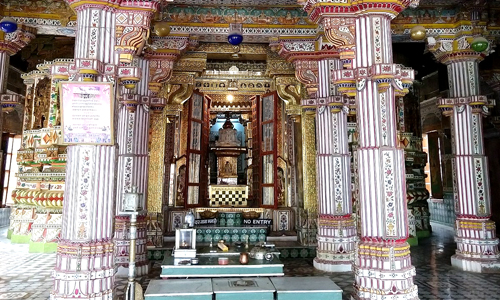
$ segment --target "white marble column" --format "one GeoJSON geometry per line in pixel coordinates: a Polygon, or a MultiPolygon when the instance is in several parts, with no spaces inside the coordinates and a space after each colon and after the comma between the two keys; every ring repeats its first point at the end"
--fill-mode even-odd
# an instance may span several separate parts
{"type": "MultiPolygon", "coordinates": [[[[149,63],[146,59],[135,57],[136,63],[141,72],[141,79],[132,90],[123,87],[119,100],[117,138],[118,146],[118,161],[117,184],[115,229],[116,261],[118,268],[118,274],[126,276],[128,271],[121,271],[122,266],[128,268],[130,245],[130,221],[128,216],[120,216],[123,193],[130,192],[133,186],[138,187],[137,191],[143,194],[143,201],[147,198],[148,165],[149,161],[148,152],[148,135],[150,116],[150,99],[148,86],[149,70],[149,63]]],[[[136,264],[136,276],[141,276],[148,273],[149,267],[147,258],[146,237],[146,215],[137,216],[136,264]]],[[[145,200],[141,205],[145,209],[145,200]]]]}
{"type": "Polygon", "coordinates": [[[317,175],[318,209],[319,218],[318,223],[318,240],[317,255],[314,261],[314,266],[318,269],[325,271],[336,272],[350,271],[355,254],[355,249],[357,237],[355,223],[352,217],[351,180],[350,167],[350,156],[348,146],[347,116],[348,108],[342,96],[335,96],[336,90],[331,82],[331,70],[343,68],[340,59],[335,58],[319,60],[319,69],[317,98],[316,123],[317,157],[316,155],[317,175]]]}
{"type": "Polygon", "coordinates": [[[488,106],[495,104],[480,94],[479,87],[480,83],[478,68],[478,62],[483,58],[478,54],[474,55],[463,53],[455,54],[453,58],[443,57],[442,62],[447,64],[450,89],[450,98],[438,100],[438,105],[446,116],[451,116],[451,124],[453,158],[452,162],[453,186],[456,219],[455,224],[455,241],[457,245],[456,253],[451,259],[452,265],[465,271],[480,272],[498,272],[500,265],[500,253],[498,248],[499,240],[496,235],[495,222],[491,221],[491,201],[489,176],[487,158],[484,150],[482,117],[488,113],[488,106]]]}
{"type": "MultiPolygon", "coordinates": [[[[64,196],[62,235],[58,245],[54,274],[54,285],[50,299],[67,299],[71,298],[90,299],[114,299],[115,272],[113,230],[115,210],[117,146],[83,145],[72,145],[67,147],[66,184],[64,196]]],[[[77,23],[75,53],[76,80],[114,81],[115,77],[113,73],[116,69],[117,57],[114,51],[115,37],[115,9],[103,1],[92,5],[84,4],[74,7],[77,14],[77,23]]]]}
{"type": "Polygon", "coordinates": [[[396,295],[397,299],[418,299],[418,290],[413,281],[415,270],[411,263],[410,247],[407,242],[408,234],[408,222],[406,198],[404,154],[402,149],[398,148],[397,133],[397,111],[395,95],[395,85],[400,90],[407,89],[408,82],[414,75],[410,70],[402,69],[393,63],[391,32],[390,25],[391,17],[383,14],[369,13],[354,19],[355,56],[352,62],[353,69],[337,71],[334,75],[334,80],[339,83],[352,82],[356,98],[357,126],[359,135],[357,152],[357,160],[359,187],[358,191],[361,227],[359,247],[354,267],[355,279],[353,299],[393,299],[396,295]]]}

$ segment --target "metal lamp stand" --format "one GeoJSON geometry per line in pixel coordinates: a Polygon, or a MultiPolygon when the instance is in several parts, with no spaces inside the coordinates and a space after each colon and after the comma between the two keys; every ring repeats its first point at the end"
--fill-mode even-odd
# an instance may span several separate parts
{"type": "MultiPolygon", "coordinates": [[[[142,209],[142,193],[137,193],[137,187],[133,186],[132,188],[132,192],[128,193],[124,193],[123,200],[122,209],[120,213],[122,215],[128,215],[130,218],[130,239],[129,260],[128,281],[126,293],[125,298],[127,300],[136,300],[136,284],[135,280],[136,274],[136,268],[135,264],[136,256],[137,225],[137,216],[145,213],[145,210],[142,209]]],[[[142,287],[138,286],[139,290],[142,287]]],[[[141,292],[142,295],[142,289],[141,292]]]]}

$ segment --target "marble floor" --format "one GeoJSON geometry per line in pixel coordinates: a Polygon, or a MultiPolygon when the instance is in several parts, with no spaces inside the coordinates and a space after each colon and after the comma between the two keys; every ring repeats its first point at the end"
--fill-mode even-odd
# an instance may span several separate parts
{"type": "MultiPolygon", "coordinates": [[[[412,261],[417,270],[415,281],[418,286],[420,299],[425,300],[464,300],[468,299],[481,300],[500,300],[500,274],[479,274],[462,272],[451,267],[450,258],[456,249],[453,240],[453,232],[449,227],[433,224],[433,237],[419,241],[420,245],[412,248],[412,261]]],[[[18,299],[47,300],[53,283],[50,274],[54,264],[55,254],[38,254],[28,253],[28,245],[13,245],[6,238],[6,228],[0,228],[0,299],[18,299]]],[[[354,277],[352,273],[340,273],[330,274],[315,270],[310,259],[288,259],[284,261],[286,276],[328,276],[344,290],[343,299],[347,300],[352,290],[352,284],[354,277]]],[[[160,268],[159,262],[152,266],[150,275],[142,277],[138,280],[145,288],[151,279],[159,278],[160,268]]],[[[117,296],[123,296],[126,279],[117,278],[117,296]]]]}

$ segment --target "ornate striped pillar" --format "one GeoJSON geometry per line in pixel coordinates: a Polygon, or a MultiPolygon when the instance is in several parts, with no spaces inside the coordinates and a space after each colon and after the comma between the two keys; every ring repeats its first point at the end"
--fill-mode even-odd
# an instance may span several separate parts
{"type": "MultiPolygon", "coordinates": [[[[438,105],[446,116],[450,117],[453,156],[452,163],[453,189],[456,219],[455,224],[455,241],[457,245],[456,253],[451,260],[452,265],[466,271],[479,272],[491,272],[500,268],[500,253],[498,248],[499,240],[496,235],[495,223],[490,220],[491,212],[490,186],[487,159],[484,150],[482,116],[489,113],[489,107],[494,105],[494,101],[480,95],[480,85],[478,63],[482,60],[489,49],[484,53],[473,51],[468,44],[462,44],[457,48],[446,48],[447,44],[454,40],[442,40],[438,38],[437,42],[428,46],[439,61],[447,65],[450,93],[450,98],[438,100],[438,105]],[[453,49],[453,51],[441,51],[444,49],[453,49]]],[[[468,43],[467,39],[463,40],[468,43]]]]}
{"type": "MultiPolygon", "coordinates": [[[[61,238],[58,244],[54,274],[54,287],[50,294],[51,299],[66,299],[76,297],[90,299],[109,299],[114,297],[114,277],[115,271],[113,235],[113,229],[115,210],[115,202],[116,146],[86,145],[67,146],[66,185],[64,193],[63,216],[61,238]]],[[[96,5],[72,5],[77,13],[77,33],[75,41],[75,68],[79,75],[77,79],[103,81],[114,80],[114,76],[108,77],[101,73],[105,64],[115,70],[116,61],[113,49],[114,43],[114,9],[104,2],[96,5]]]]}
{"type": "Polygon", "coordinates": [[[404,155],[403,150],[398,147],[397,139],[395,90],[407,91],[408,83],[413,79],[413,72],[394,64],[393,60],[390,21],[413,1],[394,1],[390,4],[378,1],[364,1],[363,4],[348,6],[328,6],[329,11],[342,10],[345,16],[321,14],[321,8],[311,8],[310,17],[321,17],[327,38],[338,47],[350,47],[355,52],[352,60],[347,66],[352,65],[352,69],[339,70],[333,73],[333,79],[341,91],[349,95],[354,92],[356,99],[357,128],[359,135],[357,153],[360,215],[361,227],[359,247],[353,268],[355,275],[353,299],[418,299],[418,289],[412,280],[416,269],[411,265],[410,247],[407,242],[408,234],[408,221],[406,199],[404,155]]]}
{"type": "MultiPolygon", "coordinates": [[[[347,115],[349,111],[348,104],[348,99],[341,96],[334,96],[336,92],[334,86],[330,84],[331,71],[342,68],[340,59],[323,59],[318,62],[318,84],[317,97],[314,101],[317,108],[316,117],[316,134],[317,150],[316,154],[318,209],[318,239],[317,255],[314,261],[314,266],[318,269],[325,271],[336,272],[350,271],[355,252],[356,240],[357,240],[355,223],[352,217],[351,183],[350,166],[350,157],[348,145],[347,115]]],[[[308,106],[312,99],[302,101],[308,106]]]]}
{"type": "MultiPolygon", "coordinates": [[[[115,257],[113,241],[117,191],[116,180],[117,175],[116,168],[118,150],[116,145],[107,146],[101,145],[72,145],[67,147],[66,186],[64,195],[63,220],[61,239],[58,245],[54,274],[54,285],[50,299],[67,299],[71,298],[90,299],[115,299],[115,257]]],[[[77,26],[75,44],[75,70],[77,74],[73,80],[88,81],[101,81],[116,82],[118,68],[119,56],[115,49],[117,40],[123,45],[127,44],[119,36],[119,31],[124,26],[116,26],[120,21],[117,15],[117,4],[113,1],[89,1],[67,0],[68,4],[77,12],[77,26]]],[[[157,1],[137,1],[132,4],[139,6],[133,9],[141,11],[145,15],[154,13],[158,4],[157,1]]],[[[126,45],[130,51],[138,45],[130,43],[126,45]]],[[[128,36],[131,41],[135,41],[133,31],[128,36]]],[[[118,98],[120,91],[115,84],[115,93],[118,98]]]]}
{"type": "MultiPolygon", "coordinates": [[[[114,237],[116,249],[115,261],[118,267],[118,274],[126,276],[128,272],[121,267],[128,268],[130,245],[130,217],[120,215],[123,193],[131,191],[133,186],[137,186],[137,191],[143,194],[143,199],[147,198],[148,156],[148,144],[150,113],[150,99],[148,87],[149,67],[149,61],[136,56],[134,64],[141,72],[140,76],[141,80],[131,89],[123,88],[119,101],[118,116],[117,141],[120,146],[118,150],[118,163],[116,204],[115,233],[114,237]]],[[[136,264],[136,274],[140,276],[147,274],[149,269],[146,244],[146,214],[137,217],[136,264]]],[[[144,201],[141,206],[145,208],[144,201]]]]}

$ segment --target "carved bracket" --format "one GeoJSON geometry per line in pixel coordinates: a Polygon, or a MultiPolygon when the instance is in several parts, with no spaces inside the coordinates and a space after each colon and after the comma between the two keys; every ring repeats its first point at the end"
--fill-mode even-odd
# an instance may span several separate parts
{"type": "Polygon", "coordinates": [[[288,105],[299,105],[301,98],[301,84],[297,81],[295,77],[288,76],[286,77],[276,77],[276,86],[277,92],[280,98],[284,100],[288,105]]]}
{"type": "Polygon", "coordinates": [[[318,74],[319,70],[318,61],[314,60],[294,60],[296,78],[302,83],[306,86],[306,90],[309,96],[310,97],[315,99],[318,87],[318,74]]]}
{"type": "Polygon", "coordinates": [[[150,30],[151,18],[156,11],[157,10],[159,1],[123,1],[120,7],[116,12],[115,18],[116,26],[115,30],[116,34],[116,43],[115,50],[119,55],[119,59],[121,63],[131,63],[133,59],[134,55],[140,54],[150,34],[150,30]]]}
{"type": "Polygon", "coordinates": [[[173,71],[173,66],[174,64],[173,60],[167,60],[151,59],[149,65],[149,88],[154,94],[158,94],[161,88],[162,83],[168,81],[172,77],[173,71]]]}

